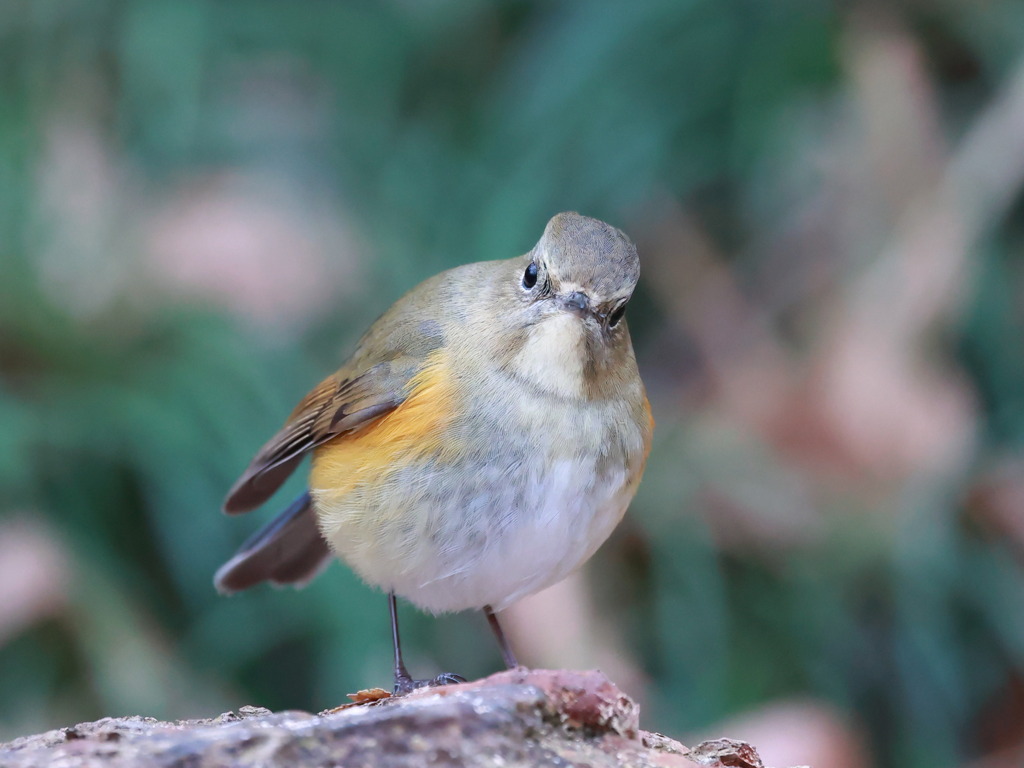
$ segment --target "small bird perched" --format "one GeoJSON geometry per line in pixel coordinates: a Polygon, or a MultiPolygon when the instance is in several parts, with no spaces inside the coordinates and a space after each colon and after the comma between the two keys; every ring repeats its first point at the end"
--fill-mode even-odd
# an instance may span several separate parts
{"type": "Polygon", "coordinates": [[[395,595],[433,613],[483,608],[509,667],[517,665],[495,614],[519,599],[560,581],[590,558],[622,518],[638,486],[650,446],[653,422],[623,314],[639,277],[637,249],[621,231],[601,221],[568,212],[553,216],[536,246],[522,257],[464,265],[438,274],[412,289],[372,325],[342,368],[315,387],[297,406],[280,431],[262,448],[228,494],[223,508],[230,514],[246,512],[266,502],[308,453],[313,456],[308,491],[250,540],[215,575],[218,590],[230,594],[264,581],[303,586],[336,554],[367,582],[388,593],[395,655],[395,693],[462,680],[448,673],[426,681],[412,680],[403,663],[398,635],[395,595]]]}

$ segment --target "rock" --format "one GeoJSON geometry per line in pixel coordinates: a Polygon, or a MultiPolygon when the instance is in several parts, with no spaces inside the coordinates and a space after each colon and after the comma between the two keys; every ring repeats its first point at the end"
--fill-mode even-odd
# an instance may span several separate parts
{"type": "MultiPolygon", "coordinates": [[[[476,682],[417,691],[406,696],[372,701],[316,716],[296,711],[273,713],[260,707],[245,707],[212,719],[165,722],[143,717],[110,718],[0,743],[0,768],[122,768],[251,768],[331,766],[397,768],[424,766],[563,766],[667,768],[726,765],[760,765],[756,762],[729,762],[728,749],[715,756],[697,750],[700,762],[691,761],[688,748],[666,737],[639,731],[638,707],[601,673],[518,669],[503,672],[476,682]]],[[[747,761],[757,756],[748,745],[736,743],[747,761]]]]}

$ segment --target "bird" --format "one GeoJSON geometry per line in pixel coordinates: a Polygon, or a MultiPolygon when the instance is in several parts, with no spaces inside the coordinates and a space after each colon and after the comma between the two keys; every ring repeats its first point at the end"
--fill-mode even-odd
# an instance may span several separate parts
{"type": "Polygon", "coordinates": [[[280,430],[261,448],[226,496],[223,510],[231,515],[250,511],[265,503],[308,455],[311,459],[307,491],[249,540],[217,571],[214,581],[219,592],[230,595],[258,584],[305,586],[336,556],[388,598],[394,655],[394,693],[464,681],[458,674],[442,673],[431,679],[414,680],[404,664],[398,630],[396,597],[434,614],[482,609],[509,669],[519,666],[496,615],[508,606],[565,578],[589,559],[620,522],[636,492],[651,446],[654,423],[624,315],[641,273],[636,246],[622,231],[596,218],[565,211],[551,218],[533,249],[518,257],[467,264],[439,273],[414,287],[372,324],[341,368],[314,387],[297,405],[280,430]]]}

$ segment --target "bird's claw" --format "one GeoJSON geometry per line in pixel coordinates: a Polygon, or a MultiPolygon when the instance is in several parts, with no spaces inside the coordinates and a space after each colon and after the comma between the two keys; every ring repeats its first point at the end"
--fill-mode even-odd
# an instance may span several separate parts
{"type": "Polygon", "coordinates": [[[416,680],[409,676],[396,676],[393,691],[393,695],[397,696],[406,694],[414,690],[427,687],[436,687],[461,683],[465,683],[466,679],[459,675],[451,673],[442,673],[432,679],[420,680],[416,680]]]}

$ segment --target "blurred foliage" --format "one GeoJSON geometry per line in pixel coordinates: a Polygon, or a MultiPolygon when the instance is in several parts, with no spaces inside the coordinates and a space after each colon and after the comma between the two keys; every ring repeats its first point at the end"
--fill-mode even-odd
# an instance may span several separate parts
{"type": "MultiPolygon", "coordinates": [[[[1024,673],[1024,586],[1019,545],[970,514],[989,469],[1017,460],[1024,436],[1024,209],[1019,195],[971,247],[960,303],[931,329],[928,355],[973,393],[976,422],[969,448],[952,464],[881,481],[869,472],[840,480],[800,464],[770,439],[722,418],[701,347],[678,324],[686,296],[658,292],[670,280],[665,258],[645,260],[678,210],[714,243],[727,273],[774,337],[800,361],[827,306],[864,272],[894,224],[857,230],[852,255],[788,261],[774,250],[796,208],[812,210],[825,170],[813,161],[851,123],[851,80],[864,17],[877,13],[920,51],[944,141],[957,144],[1024,56],[1024,9],[1019,2],[850,4],[697,0],[642,2],[202,2],[198,0],[7,0],[0,9],[0,515],[42,525],[68,559],[65,589],[36,618],[0,635],[0,733],[7,735],[108,715],[202,716],[245,702],[313,710],[337,704],[345,692],[381,683],[389,668],[385,602],[337,565],[302,592],[259,590],[228,600],[213,593],[211,574],[257,523],[218,514],[222,495],[256,449],[380,311],[416,281],[454,264],[524,252],[553,212],[575,209],[623,225],[640,243],[646,274],[629,318],[659,426],[647,476],[629,518],[591,572],[599,609],[625,631],[625,646],[649,681],[646,725],[679,735],[780,696],[816,695],[862,723],[881,765],[926,766],[984,753],[1024,734],[997,725],[1024,673]],[[270,181],[301,230],[341,221],[347,256],[327,272],[337,291],[287,318],[233,311],[232,282],[198,296],[167,288],[147,254],[160,211],[227,174],[270,181]],[[717,488],[769,517],[798,498],[813,511],[812,534],[729,545],[710,517],[717,488]]],[[[483,675],[499,663],[479,616],[430,618],[402,609],[413,666],[483,675]]]]}

